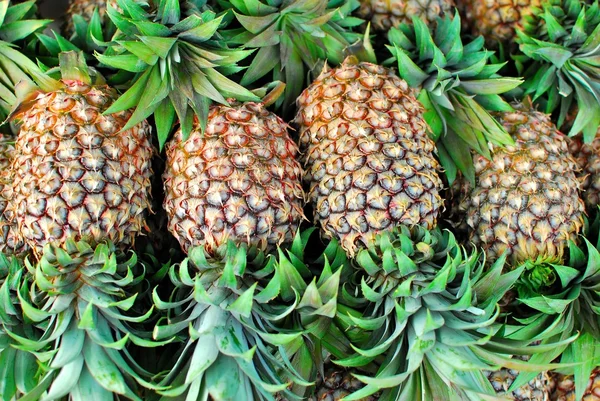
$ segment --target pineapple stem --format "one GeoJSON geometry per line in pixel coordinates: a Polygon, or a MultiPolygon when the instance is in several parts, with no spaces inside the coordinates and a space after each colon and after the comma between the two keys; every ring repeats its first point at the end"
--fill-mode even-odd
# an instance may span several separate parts
{"type": "Polygon", "coordinates": [[[92,81],[82,52],[68,51],[70,52],[63,52],[59,54],[59,61],[62,79],[67,80],[81,81],[85,84],[91,85],[92,81]]]}

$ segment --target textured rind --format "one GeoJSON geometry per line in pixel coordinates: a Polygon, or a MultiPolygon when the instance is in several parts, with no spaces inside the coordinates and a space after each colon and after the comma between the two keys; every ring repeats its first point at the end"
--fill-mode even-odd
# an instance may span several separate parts
{"type": "Polygon", "coordinates": [[[22,239],[39,254],[48,242],[64,243],[67,238],[84,239],[92,243],[109,240],[119,245],[130,245],[145,226],[145,216],[150,206],[149,196],[152,158],[154,150],[150,142],[150,126],[146,121],[119,133],[131,116],[131,111],[102,115],[118,96],[109,86],[89,86],[77,81],[66,81],[63,89],[38,95],[29,107],[16,117],[23,123],[16,142],[15,157],[11,166],[13,178],[14,203],[11,207],[22,239]]]}
{"type": "Polygon", "coordinates": [[[516,30],[524,27],[527,17],[532,14],[534,7],[539,7],[542,0],[460,0],[459,5],[467,30],[471,32],[474,36],[482,35],[486,41],[486,45],[491,48],[498,48],[498,43],[513,44],[516,37],[516,30]]]}
{"type": "Polygon", "coordinates": [[[549,261],[561,261],[569,240],[575,240],[583,224],[584,204],[579,195],[579,183],[576,177],[577,166],[575,160],[569,155],[567,141],[551,122],[549,116],[533,110],[518,110],[497,115],[498,119],[515,141],[515,145],[502,148],[491,148],[492,160],[479,155],[474,156],[476,185],[461,202],[460,207],[466,214],[466,221],[470,229],[473,242],[484,249],[491,263],[507,251],[509,261],[513,264],[540,258],[549,261]]]}
{"type": "MultiPolygon", "coordinates": [[[[363,388],[366,385],[352,375],[352,371],[346,370],[342,370],[329,367],[325,372],[325,379],[319,376],[316,381],[316,386],[313,394],[307,398],[307,401],[339,401],[357,391],[363,388]]],[[[378,392],[376,394],[362,398],[361,401],[377,401],[380,397],[378,392]]],[[[276,398],[277,401],[289,401],[285,398],[279,395],[276,398]]]]}
{"type": "MultiPolygon", "coordinates": [[[[556,389],[552,394],[551,399],[553,401],[576,401],[575,396],[575,387],[572,375],[566,375],[555,373],[555,379],[557,384],[556,389]]],[[[590,376],[582,401],[600,401],[600,367],[595,368],[590,375],[590,376]]]]}
{"type": "Polygon", "coordinates": [[[14,157],[15,148],[14,145],[14,139],[0,134],[0,252],[7,255],[20,254],[28,250],[23,241],[17,238],[16,226],[12,212],[8,210],[8,205],[13,197],[10,182],[12,181],[9,167],[14,157]]]}
{"type": "Polygon", "coordinates": [[[285,122],[258,103],[247,103],[240,105],[234,103],[231,107],[217,106],[210,108],[206,130],[203,134],[197,125],[185,142],[182,131],[178,131],[166,147],[167,162],[164,177],[165,199],[163,205],[169,217],[169,229],[186,253],[190,247],[201,246],[210,254],[215,254],[216,250],[230,239],[239,242],[243,242],[267,250],[286,241],[292,240],[303,217],[304,195],[301,184],[303,171],[297,159],[298,147],[289,136],[285,122]]]}
{"type": "Polygon", "coordinates": [[[508,390],[520,372],[513,369],[503,368],[497,371],[487,371],[485,372],[494,389],[499,396],[508,397],[515,401],[550,401],[550,396],[556,385],[553,375],[548,372],[542,372],[526,384],[509,393],[508,390]]]}
{"type": "Polygon", "coordinates": [[[321,224],[323,236],[336,238],[349,255],[354,255],[358,248],[373,245],[377,234],[401,224],[434,227],[443,201],[438,193],[443,186],[437,172],[439,165],[433,154],[435,145],[427,135],[427,127],[422,115],[423,110],[406,83],[386,68],[368,63],[353,64],[345,62],[341,67],[324,72],[299,96],[296,122],[299,128],[299,140],[303,161],[307,167],[306,180],[310,184],[309,199],[315,207],[315,220],[321,224]]]}
{"type": "MultiPolygon", "coordinates": [[[[569,147],[580,169],[578,175],[581,182],[582,196],[585,203],[588,214],[592,215],[598,211],[598,206],[600,203],[600,136],[598,136],[589,144],[584,144],[579,137],[571,140],[569,147]]],[[[597,134],[600,134],[600,129],[597,134]]]]}
{"type": "Polygon", "coordinates": [[[411,23],[413,16],[418,16],[429,25],[435,22],[436,18],[446,13],[453,12],[454,4],[454,0],[360,0],[360,7],[357,12],[357,15],[370,21],[373,29],[379,31],[387,31],[392,27],[396,27],[403,23],[411,23]]]}

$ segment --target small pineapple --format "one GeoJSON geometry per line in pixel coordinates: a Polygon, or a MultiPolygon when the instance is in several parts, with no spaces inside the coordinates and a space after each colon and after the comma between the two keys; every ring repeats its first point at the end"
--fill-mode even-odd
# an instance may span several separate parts
{"type": "MultiPolygon", "coordinates": [[[[552,393],[551,400],[554,401],[579,401],[575,399],[575,386],[573,380],[573,376],[570,375],[556,374],[555,379],[557,383],[556,390],[552,393]]],[[[583,397],[581,401],[600,401],[600,368],[595,368],[591,374],[583,397]]]]}
{"type": "Polygon", "coordinates": [[[499,396],[507,397],[516,401],[550,401],[550,395],[555,387],[555,383],[553,375],[548,372],[542,372],[528,383],[522,386],[508,394],[508,390],[516,378],[519,372],[513,369],[503,368],[497,371],[487,371],[486,375],[499,396]]]}
{"type": "Polygon", "coordinates": [[[245,242],[265,250],[292,239],[303,217],[302,211],[304,195],[301,185],[302,169],[296,158],[298,150],[287,131],[287,125],[279,117],[265,109],[262,104],[249,102],[244,104],[234,103],[230,106],[215,106],[209,111],[207,127],[203,133],[197,124],[188,139],[184,140],[182,130],[178,131],[166,148],[167,159],[164,177],[165,196],[164,207],[169,217],[169,230],[178,240],[186,253],[191,247],[204,245],[206,251],[212,254],[230,239],[245,242]]]}
{"type": "MultiPolygon", "coordinates": [[[[315,391],[315,394],[312,399],[316,401],[339,401],[364,387],[365,384],[353,377],[350,371],[339,369],[341,368],[329,368],[325,373],[325,380],[317,380],[317,387],[315,391]]],[[[374,401],[379,399],[379,394],[376,394],[362,398],[358,401],[374,401]]]]}
{"type": "Polygon", "coordinates": [[[121,132],[131,116],[131,111],[109,114],[103,114],[117,97],[116,91],[104,84],[92,83],[88,73],[73,67],[67,59],[80,56],[64,53],[63,79],[55,90],[39,92],[19,107],[13,115],[21,124],[20,133],[16,140],[14,156],[10,169],[13,198],[8,210],[14,215],[20,237],[39,255],[46,244],[53,242],[64,243],[68,238],[87,239],[92,244],[106,240],[123,245],[133,244],[134,238],[145,228],[145,215],[150,206],[149,197],[151,169],[150,164],[154,151],[149,139],[150,125],[145,121],[121,132]]]}
{"type": "MultiPolygon", "coordinates": [[[[353,376],[350,370],[345,370],[342,368],[334,366],[327,367],[324,380],[320,375],[316,381],[316,386],[313,395],[307,397],[307,401],[339,401],[348,396],[363,388],[366,385],[353,376]]],[[[377,401],[380,397],[377,392],[376,394],[362,398],[357,401],[377,401]]],[[[285,397],[277,396],[277,401],[288,401],[285,397]]]]}
{"type": "Polygon", "coordinates": [[[435,226],[443,202],[439,194],[442,184],[437,172],[439,165],[434,156],[435,143],[428,137],[422,108],[405,81],[400,79],[389,69],[367,62],[357,63],[350,58],[337,68],[324,71],[299,97],[296,121],[299,127],[300,146],[307,169],[306,178],[310,186],[309,197],[315,208],[316,221],[321,224],[324,237],[335,237],[350,256],[354,255],[359,248],[372,246],[377,234],[400,224],[411,226],[420,225],[431,228],[435,226]]]}
{"type": "Polygon", "coordinates": [[[357,15],[370,21],[373,28],[378,31],[387,31],[392,27],[396,27],[405,22],[410,23],[414,16],[421,17],[428,25],[434,23],[437,17],[446,13],[451,13],[454,7],[454,0],[360,0],[360,7],[357,11],[357,15]]]}
{"type": "Polygon", "coordinates": [[[600,203],[600,136],[598,136],[589,144],[585,144],[579,137],[573,139],[570,143],[569,148],[577,163],[580,169],[578,175],[581,181],[582,197],[585,203],[587,212],[591,215],[595,214],[600,203]]]}
{"type": "Polygon", "coordinates": [[[509,145],[504,148],[491,148],[492,160],[479,155],[474,158],[476,186],[470,189],[460,205],[461,212],[466,212],[466,219],[474,243],[484,248],[491,263],[507,251],[511,265],[528,260],[561,261],[569,240],[575,239],[583,225],[584,205],[579,196],[579,184],[575,174],[577,167],[575,161],[568,153],[567,141],[550,120],[548,115],[532,110],[528,104],[515,105],[515,111],[501,113],[497,117],[515,140],[515,145],[509,145]]]}
{"type": "Polygon", "coordinates": [[[534,7],[539,7],[542,1],[538,0],[459,0],[459,8],[463,14],[465,23],[470,29],[471,33],[475,36],[481,35],[485,38],[487,46],[491,48],[497,48],[499,44],[513,44],[516,37],[516,31],[523,28],[527,17],[533,13],[534,7]]]}
{"type": "Polygon", "coordinates": [[[95,9],[97,8],[101,21],[104,22],[107,8],[109,4],[113,7],[117,7],[117,3],[116,0],[70,0],[66,15],[66,19],[65,32],[70,36],[75,30],[72,17],[75,15],[80,15],[88,22],[92,17],[95,9]]]}

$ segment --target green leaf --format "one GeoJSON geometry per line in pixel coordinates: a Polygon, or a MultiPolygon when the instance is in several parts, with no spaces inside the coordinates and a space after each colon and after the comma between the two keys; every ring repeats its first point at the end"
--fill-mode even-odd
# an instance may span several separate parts
{"type": "Polygon", "coordinates": [[[163,59],[167,58],[171,50],[177,41],[177,38],[168,38],[148,36],[139,36],[138,38],[153,52],[159,57],[163,59]]]}
{"type": "Polygon", "coordinates": [[[154,116],[159,144],[159,150],[162,151],[172,129],[175,121],[175,109],[169,98],[164,98],[161,102],[155,111],[154,116]]]}
{"type": "Polygon", "coordinates": [[[199,26],[189,30],[183,32],[178,35],[179,37],[190,41],[194,43],[201,43],[206,41],[210,39],[216,32],[222,22],[224,15],[221,16],[199,26]]]}
{"type": "Polygon", "coordinates": [[[72,388],[76,386],[83,367],[84,361],[83,355],[79,354],[76,359],[73,360],[62,368],[59,373],[54,379],[46,396],[42,397],[40,401],[52,400],[59,399],[69,394],[72,388]]]}
{"type": "Polygon", "coordinates": [[[135,400],[139,400],[139,397],[136,396],[127,385],[122,374],[113,362],[101,347],[93,342],[88,338],[85,339],[84,352],[85,363],[92,377],[104,388],[117,394],[125,395],[135,400]]]}

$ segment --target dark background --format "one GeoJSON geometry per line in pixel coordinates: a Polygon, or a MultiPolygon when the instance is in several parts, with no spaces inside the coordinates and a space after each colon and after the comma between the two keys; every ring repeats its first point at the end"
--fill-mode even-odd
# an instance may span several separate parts
{"type": "MultiPolygon", "coordinates": [[[[37,2],[40,13],[42,17],[51,19],[60,20],[62,23],[62,19],[65,15],[69,0],[38,0],[37,2]]],[[[56,29],[61,25],[58,21],[53,24],[53,28],[56,29]]]]}

